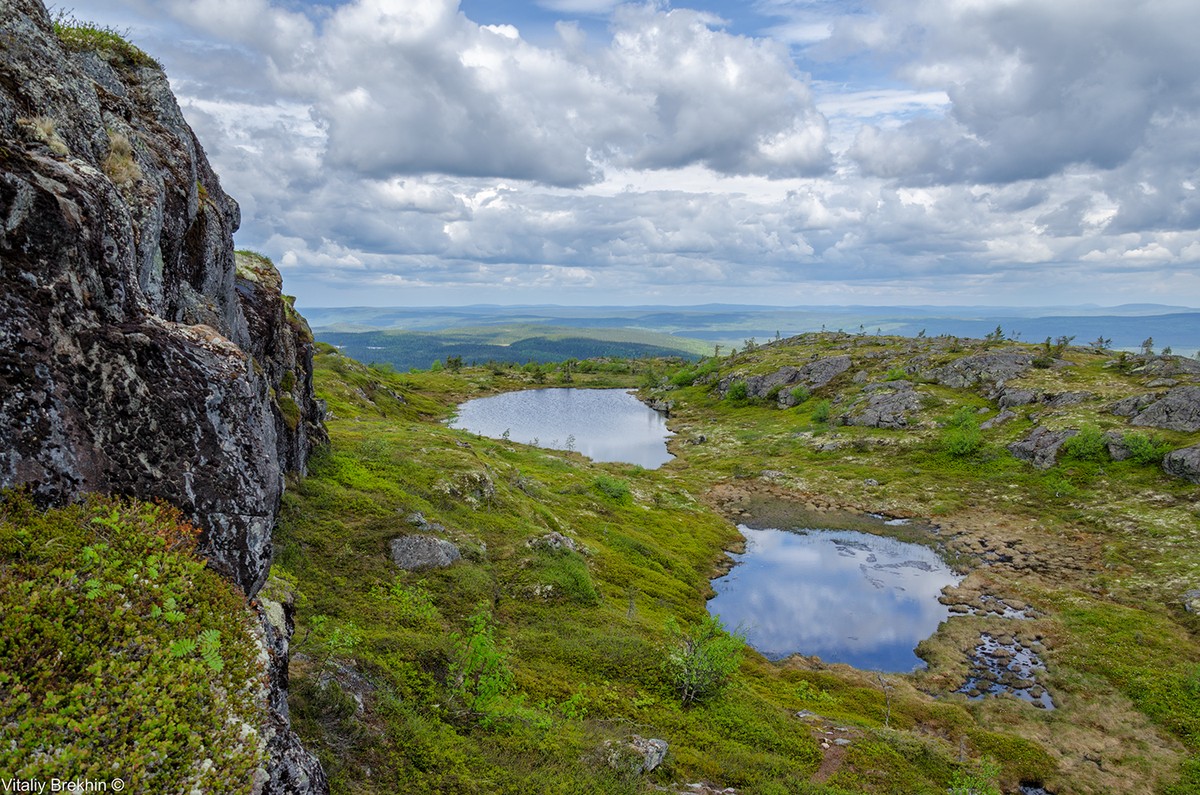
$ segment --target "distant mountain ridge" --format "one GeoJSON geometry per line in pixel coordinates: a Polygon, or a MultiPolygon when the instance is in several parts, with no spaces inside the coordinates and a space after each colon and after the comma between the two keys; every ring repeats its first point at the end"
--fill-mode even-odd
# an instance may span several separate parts
{"type": "MultiPolygon", "coordinates": [[[[465,344],[468,329],[471,344],[512,344],[512,339],[500,340],[514,327],[531,337],[572,329],[579,340],[612,339],[606,334],[623,329],[633,335],[623,341],[710,354],[715,346],[742,347],[749,338],[759,342],[820,330],[870,334],[984,337],[1000,327],[1006,337],[1036,342],[1047,338],[1074,337],[1077,345],[1104,338],[1112,348],[1135,350],[1151,338],[1157,351],[1169,345],[1176,354],[1193,355],[1200,347],[1200,309],[1152,304],[1129,304],[1107,307],[1087,305],[1066,307],[880,307],[860,306],[828,307],[787,307],[712,304],[699,306],[572,307],[560,306],[362,307],[306,309],[318,340],[351,347],[368,362],[374,359],[365,346],[381,343],[347,335],[388,331],[442,335],[444,344],[465,344]],[[636,335],[657,334],[654,338],[636,335]]],[[[469,360],[485,361],[506,351],[467,350],[449,352],[469,360]]],[[[431,346],[419,356],[438,359],[436,337],[425,337],[422,342],[431,346]]],[[[606,355],[663,355],[659,353],[614,352],[606,355]]],[[[555,361],[582,354],[573,352],[540,361],[555,361]]],[[[388,348],[399,344],[399,337],[387,341],[388,348]]],[[[417,337],[404,343],[415,347],[417,337]]],[[[427,361],[409,366],[429,366],[427,361]]]]}

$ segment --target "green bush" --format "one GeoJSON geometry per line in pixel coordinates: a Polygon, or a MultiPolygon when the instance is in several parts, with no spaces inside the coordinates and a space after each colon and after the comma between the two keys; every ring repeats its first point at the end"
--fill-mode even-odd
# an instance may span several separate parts
{"type": "Polygon", "coordinates": [[[1109,459],[1106,441],[1102,432],[1095,426],[1088,425],[1081,428],[1077,434],[1067,439],[1062,446],[1063,457],[1068,460],[1099,462],[1109,459]]]}
{"type": "Polygon", "coordinates": [[[596,489],[609,498],[619,502],[624,502],[630,498],[630,490],[627,482],[607,475],[600,475],[594,480],[593,485],[596,489]]]}
{"type": "Polygon", "coordinates": [[[708,699],[720,693],[727,685],[733,673],[739,668],[744,651],[746,637],[737,633],[726,633],[717,618],[710,615],[685,632],[672,618],[666,627],[670,640],[664,665],[666,675],[685,706],[708,699]]]}
{"type": "Polygon", "coordinates": [[[745,381],[739,380],[734,382],[729,386],[724,399],[734,404],[741,404],[748,401],[748,389],[745,381]]]}
{"type": "Polygon", "coordinates": [[[82,504],[42,513],[23,496],[0,496],[0,651],[0,721],[6,740],[0,744],[0,770],[21,779],[110,779],[118,770],[132,792],[243,792],[264,755],[263,740],[252,727],[265,725],[264,705],[258,697],[262,672],[243,596],[211,570],[192,551],[198,533],[169,506],[95,497],[82,504]]]}
{"type": "Polygon", "coordinates": [[[793,388],[790,393],[791,396],[795,404],[800,404],[808,400],[811,396],[810,390],[802,385],[793,388]]]}
{"type": "Polygon", "coordinates": [[[513,680],[508,649],[497,644],[494,637],[494,621],[487,606],[481,604],[468,619],[468,630],[464,633],[457,633],[452,637],[453,653],[448,673],[448,685],[454,700],[486,726],[496,718],[499,699],[510,689],[513,680]]]}
{"type": "Polygon", "coordinates": [[[886,373],[884,379],[886,381],[891,381],[904,380],[908,378],[908,374],[902,367],[896,366],[889,369],[886,373]]]}
{"type": "Polygon", "coordinates": [[[1170,450],[1172,446],[1156,435],[1152,436],[1141,432],[1135,432],[1125,435],[1123,441],[1129,452],[1129,458],[1136,463],[1143,464],[1158,464],[1170,450]]]}
{"type": "Polygon", "coordinates": [[[968,406],[961,406],[947,421],[940,437],[939,443],[943,452],[954,458],[965,458],[977,452],[983,445],[983,437],[979,425],[979,418],[975,411],[968,406]]]}
{"type": "Polygon", "coordinates": [[[811,414],[812,421],[818,423],[823,424],[829,421],[832,411],[832,404],[827,398],[817,403],[811,414]]]}

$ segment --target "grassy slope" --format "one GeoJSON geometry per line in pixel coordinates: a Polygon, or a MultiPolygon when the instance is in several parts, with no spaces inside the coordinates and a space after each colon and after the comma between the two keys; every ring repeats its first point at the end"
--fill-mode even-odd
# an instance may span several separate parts
{"type": "MultiPolygon", "coordinates": [[[[1166,792],[1197,745],[1200,702],[1194,620],[1170,606],[1195,570],[1193,488],[1143,464],[1069,461],[1044,473],[1013,460],[1001,447],[1033,427],[1027,416],[985,434],[981,449],[958,459],[942,452],[936,423],[960,404],[991,407],[978,393],[922,384],[925,426],[898,432],[827,426],[811,419],[817,402],[858,392],[850,373],[795,409],[729,405],[702,384],[675,390],[674,422],[682,437],[705,433],[708,443],[679,446],[680,459],[654,473],[470,436],[438,422],[464,396],[531,386],[528,374],[500,369],[402,375],[380,373],[328,352],[318,355],[318,387],[331,406],[332,450],[315,461],[311,477],[287,498],[276,574],[298,582],[303,597],[293,703],[299,729],[321,753],[339,791],[552,792],[627,792],[702,780],[748,792],[945,792],[952,775],[986,754],[1002,763],[1001,782],[1044,781],[1057,792],[1143,792],[1149,783],[1166,792]],[[745,507],[782,495],[899,515],[935,517],[949,551],[970,562],[1011,541],[1023,568],[1001,564],[977,570],[966,583],[1035,605],[1045,616],[1020,628],[1046,643],[1047,681],[1062,709],[1047,714],[1007,698],[968,704],[962,696],[928,697],[957,687],[967,666],[963,653],[994,618],[957,618],[923,646],[929,672],[887,678],[892,705],[874,675],[799,659],[776,666],[750,652],[726,693],[701,707],[681,709],[662,670],[668,617],[690,625],[702,617],[712,568],[737,534],[704,502],[735,494],[745,507]],[[513,686],[485,710],[470,711],[452,686],[455,640],[482,604],[513,671],[513,686]],[[467,560],[438,572],[399,573],[386,558],[387,540],[413,532],[413,512],[444,526],[467,560]],[[665,766],[643,778],[615,772],[604,762],[603,742],[634,734],[666,738],[672,746],[665,766]],[[527,544],[552,530],[574,538],[588,550],[585,556],[549,554],[527,544]],[[851,730],[852,745],[823,750],[816,740],[835,725],[851,730]],[[812,726],[793,717],[803,708],[828,718],[812,726]],[[604,485],[627,483],[629,496],[604,485]]],[[[765,372],[818,355],[848,352],[875,378],[915,355],[907,341],[828,336],[761,348],[721,362],[721,372],[765,372]]],[[[1138,378],[1102,367],[1106,358],[1072,351],[1073,369],[1030,372],[1028,382],[1057,378],[1058,390],[1087,389],[1101,395],[1138,391],[1138,378]]],[[[1041,417],[1052,428],[1124,421],[1101,412],[1101,398],[1041,417]]],[[[652,382],[644,373],[576,375],[576,385],[652,382]]]]}

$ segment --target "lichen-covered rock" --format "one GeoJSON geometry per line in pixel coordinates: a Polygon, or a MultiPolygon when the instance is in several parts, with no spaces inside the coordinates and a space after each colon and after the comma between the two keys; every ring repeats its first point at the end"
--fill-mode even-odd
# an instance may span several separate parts
{"type": "Polygon", "coordinates": [[[1032,390],[1014,389],[1005,389],[1000,392],[998,402],[1001,409],[1006,409],[1017,406],[1028,405],[1037,402],[1040,396],[1038,393],[1032,390]]]}
{"type": "MultiPolygon", "coordinates": [[[[203,530],[200,549],[211,565],[253,596],[266,578],[285,470],[303,471],[310,447],[322,439],[320,410],[311,395],[311,339],[274,284],[239,282],[231,236],[241,222],[237,204],[224,193],[156,63],[131,48],[67,51],[38,0],[0,0],[0,283],[0,486],[26,486],[41,504],[65,503],[93,491],[164,500],[177,506],[203,530]]],[[[295,772],[279,775],[297,782],[275,792],[326,792],[323,775],[304,759],[283,715],[276,763],[295,772]]],[[[273,700],[285,699],[286,681],[272,681],[273,700]]]]}
{"type": "Polygon", "coordinates": [[[866,427],[898,429],[908,427],[910,416],[921,408],[920,396],[909,381],[899,380],[868,386],[866,397],[854,403],[841,418],[843,424],[866,427]]]}
{"type": "Polygon", "coordinates": [[[276,334],[245,319],[284,311],[276,284],[242,301],[237,287],[232,236],[239,222],[238,205],[223,192],[159,68],[105,52],[70,53],[61,46],[41,5],[33,0],[0,0],[4,80],[0,81],[0,264],[5,289],[0,298],[0,485],[27,485],[44,504],[61,503],[89,490],[165,499],[179,507],[203,529],[202,550],[212,565],[252,595],[265,579],[285,468],[300,469],[320,425],[301,335],[290,327],[276,334]],[[299,420],[295,431],[279,420],[272,370],[286,362],[291,348],[299,420]],[[54,146],[29,131],[29,118],[53,132],[54,146]]]}
{"type": "Polygon", "coordinates": [[[1130,424],[1177,431],[1192,432],[1200,430],[1200,386],[1180,386],[1172,389],[1160,399],[1148,405],[1131,418],[1130,424]]]}
{"type": "Polygon", "coordinates": [[[1000,385],[1028,371],[1033,365],[1033,356],[1023,352],[995,352],[964,356],[940,367],[932,369],[922,374],[925,378],[952,388],[966,388],[983,383],[1000,385]]]}
{"type": "Polygon", "coordinates": [[[613,770],[629,773],[647,773],[656,769],[664,760],[669,747],[665,740],[653,738],[647,739],[635,734],[623,741],[606,741],[604,745],[606,761],[613,770]]]}
{"type": "Polygon", "coordinates": [[[979,428],[986,430],[998,427],[1012,420],[1017,418],[1018,414],[1008,409],[1004,409],[997,415],[981,423],[979,428]]]}
{"type": "Polygon", "coordinates": [[[420,535],[411,535],[391,540],[389,545],[391,558],[394,564],[403,570],[419,570],[448,567],[461,558],[461,552],[453,543],[436,537],[420,535]]]}
{"type": "Polygon", "coordinates": [[[251,252],[236,252],[236,288],[249,330],[249,352],[260,366],[270,387],[280,462],[285,470],[303,473],[310,453],[314,447],[329,442],[322,420],[324,411],[314,396],[312,380],[313,360],[313,337],[306,320],[293,308],[293,299],[282,294],[282,277],[269,259],[251,252]]]}
{"type": "Polygon", "coordinates": [[[1194,483],[1200,483],[1200,445],[1195,445],[1169,452],[1163,459],[1163,467],[1166,472],[1174,476],[1186,479],[1194,483]]]}
{"type": "Polygon", "coordinates": [[[1079,432],[1075,430],[1053,431],[1044,427],[1039,427],[1034,429],[1026,439],[1008,445],[1008,449],[1014,457],[1031,463],[1038,468],[1047,469],[1053,466],[1056,462],[1061,448],[1064,442],[1079,432]]]}

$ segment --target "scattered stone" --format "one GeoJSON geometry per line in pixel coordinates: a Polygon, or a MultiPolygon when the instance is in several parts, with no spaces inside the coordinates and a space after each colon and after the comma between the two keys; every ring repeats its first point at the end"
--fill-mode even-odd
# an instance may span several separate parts
{"type": "Polygon", "coordinates": [[[836,738],[833,740],[833,744],[839,746],[848,746],[852,744],[851,740],[847,738],[836,738]]]}
{"type": "Polygon", "coordinates": [[[1059,452],[1064,442],[1077,434],[1078,430],[1053,431],[1044,427],[1039,427],[1034,429],[1026,439],[1008,445],[1008,449],[1014,457],[1031,463],[1041,469],[1048,469],[1056,463],[1059,452]]]}
{"type": "Polygon", "coordinates": [[[723,396],[735,381],[745,381],[748,398],[764,399],[774,391],[778,403],[783,406],[794,406],[797,400],[790,394],[793,387],[804,386],[811,390],[823,387],[850,368],[851,360],[849,356],[843,355],[828,358],[818,359],[799,368],[786,366],[772,373],[761,376],[744,376],[740,374],[732,374],[721,380],[718,386],[719,393],[723,396]]]}
{"type": "Polygon", "coordinates": [[[433,568],[444,568],[451,565],[462,557],[458,548],[448,541],[436,537],[420,535],[412,535],[394,539],[389,544],[391,558],[394,564],[405,570],[421,570],[433,568]]]}
{"type": "Polygon", "coordinates": [[[1194,589],[1186,592],[1182,595],[1181,600],[1187,612],[1194,614],[1200,614],[1200,589],[1194,589]]]}
{"type": "Polygon", "coordinates": [[[863,485],[869,487],[876,487],[880,485],[879,481],[873,478],[868,478],[863,481],[863,485]]]}
{"type": "Polygon", "coordinates": [[[1050,695],[1036,680],[1035,671],[1044,669],[1044,665],[1037,653],[1009,635],[994,637],[988,633],[981,633],[980,639],[971,656],[971,670],[966,681],[957,691],[966,694],[970,700],[980,700],[986,695],[1011,694],[1042,709],[1052,710],[1056,708],[1050,695]]]}

